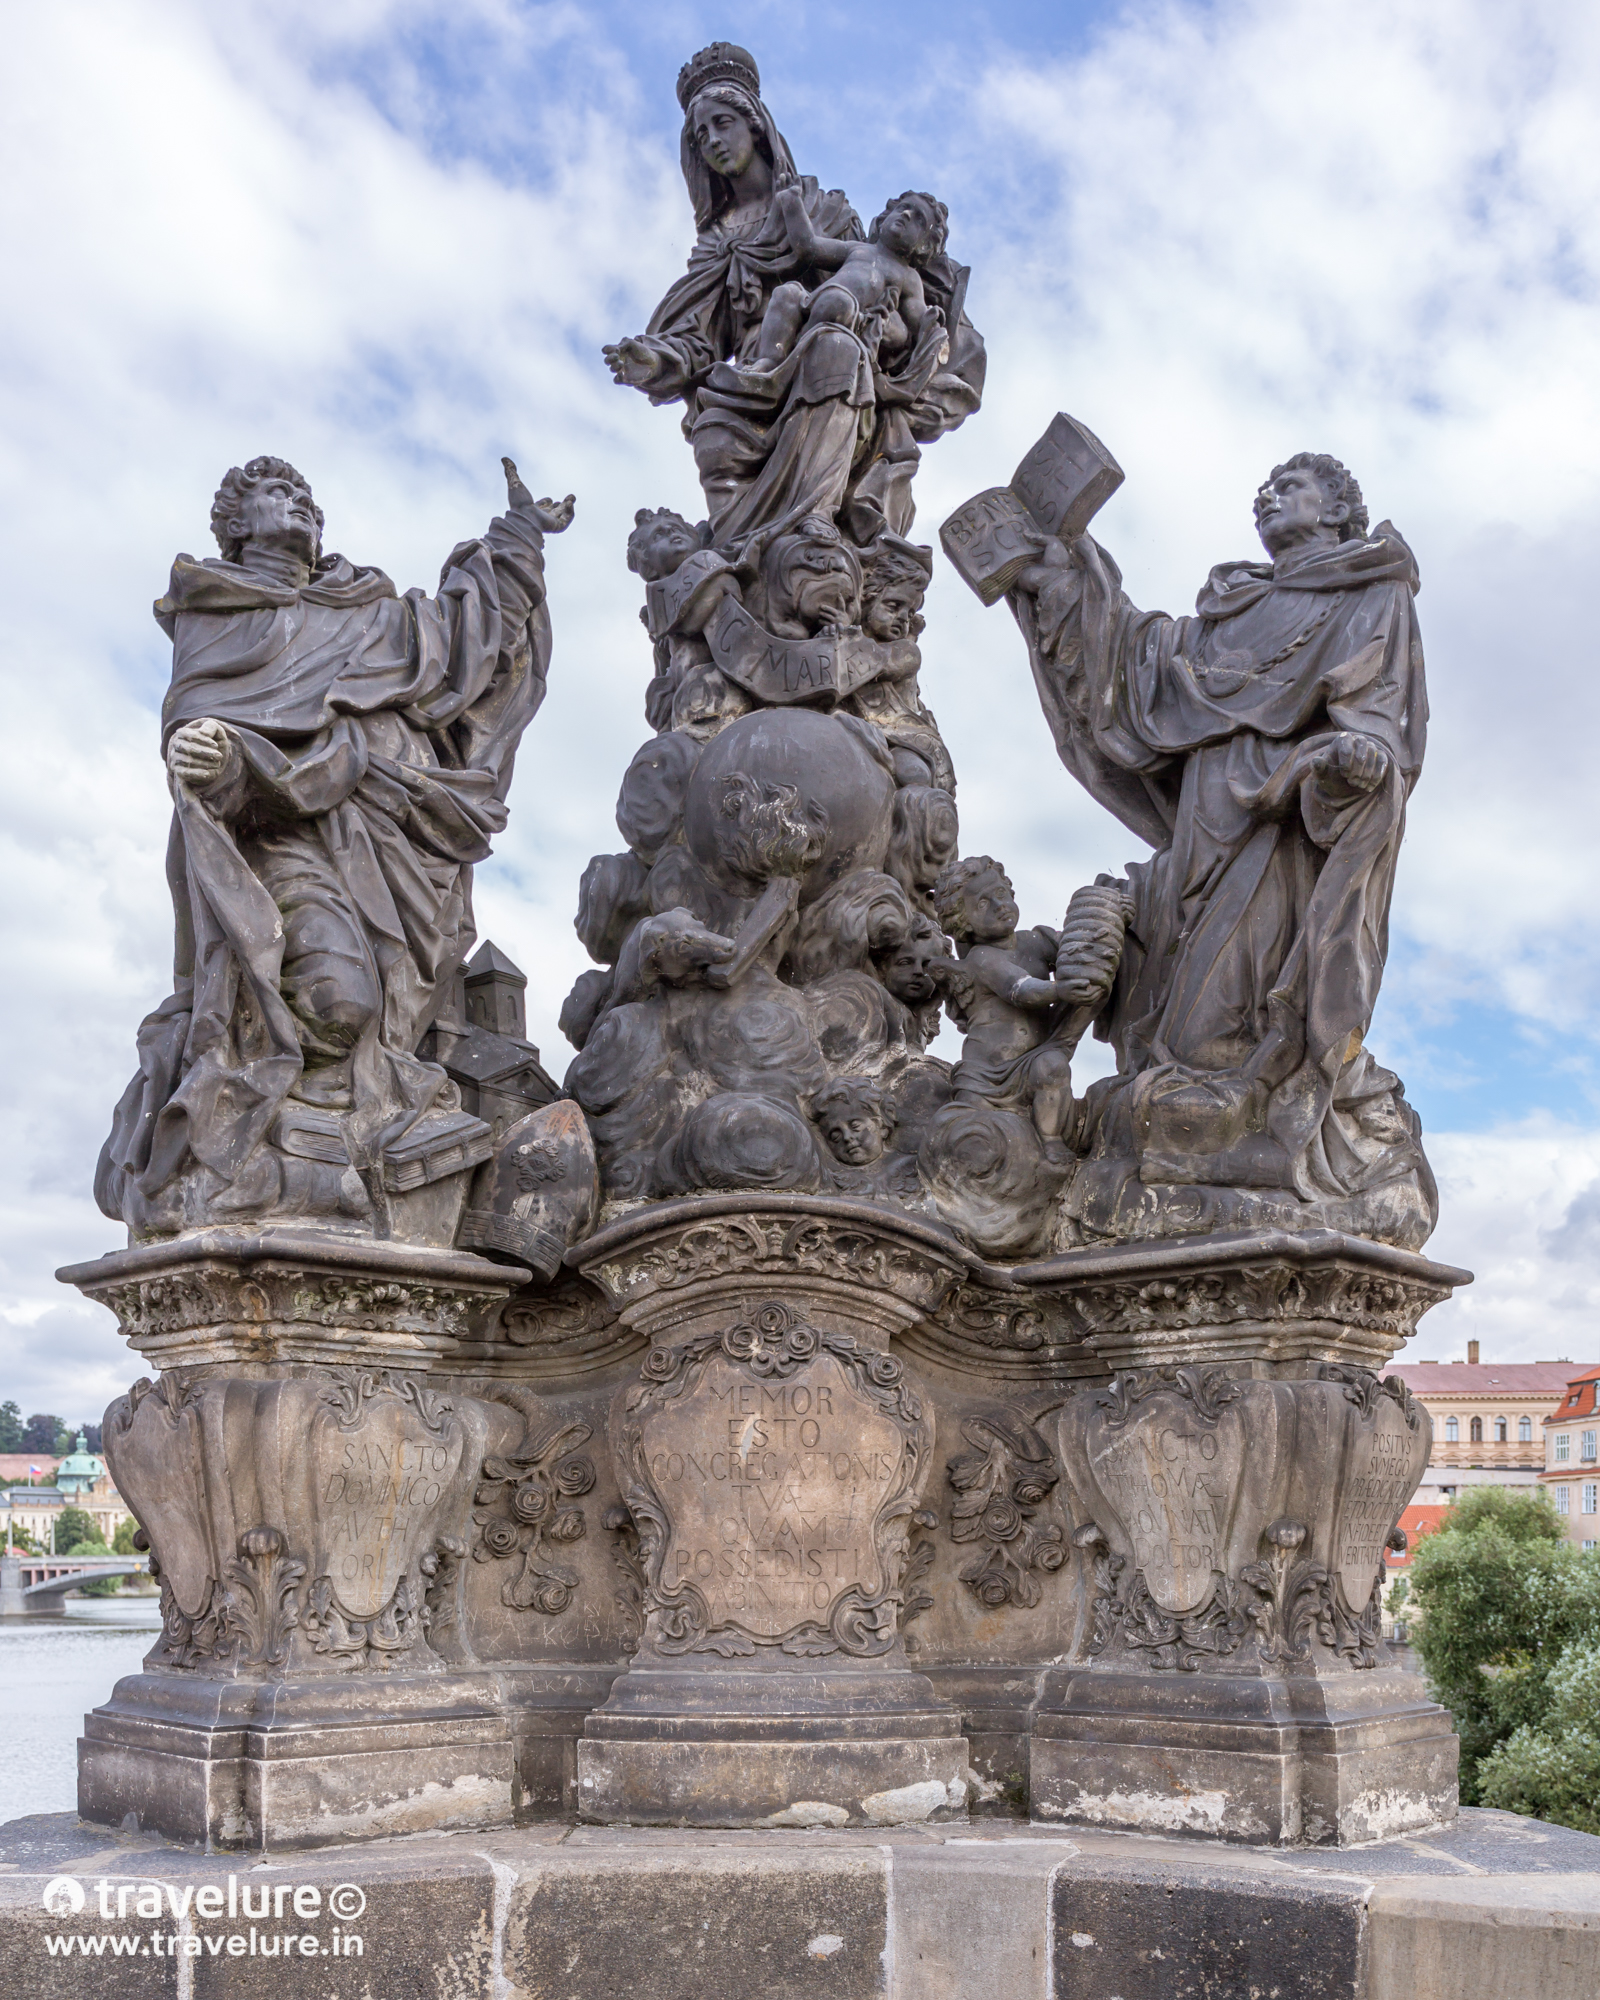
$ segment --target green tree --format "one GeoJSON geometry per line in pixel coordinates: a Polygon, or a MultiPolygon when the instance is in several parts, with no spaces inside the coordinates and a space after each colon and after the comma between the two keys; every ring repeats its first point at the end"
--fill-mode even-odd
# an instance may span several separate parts
{"type": "Polygon", "coordinates": [[[21,1450],[46,1456],[62,1456],[69,1445],[58,1450],[58,1440],[64,1433],[64,1428],[59,1418],[52,1414],[36,1413],[27,1419],[24,1429],[24,1439],[21,1450]]]}
{"type": "Polygon", "coordinates": [[[1414,1639],[1434,1695],[1452,1712],[1461,1741],[1461,1798],[1468,1805],[1482,1802],[1480,1766],[1521,1728],[1538,1728],[1552,1708],[1551,1673],[1567,1645],[1600,1637],[1600,1562],[1571,1545],[1543,1494],[1479,1487],[1454,1506],[1438,1531],[1419,1539],[1411,1569],[1414,1599],[1421,1613],[1414,1639]]]}
{"type": "Polygon", "coordinates": [[[132,1555],[136,1553],[134,1538],[139,1528],[139,1523],[130,1515],[122,1521],[114,1533],[111,1547],[114,1553],[125,1555],[132,1555]]]}
{"type": "Polygon", "coordinates": [[[1549,1704],[1541,1723],[1522,1725],[1482,1761],[1478,1776],[1483,1803],[1600,1835],[1600,1640],[1571,1644],[1562,1651],[1546,1678],[1549,1704]]]}
{"type": "MultiPolygon", "coordinates": [[[[28,1555],[41,1555],[46,1553],[44,1546],[19,1522],[12,1521],[10,1529],[12,1552],[28,1555]]],[[[0,1542],[1,1549],[4,1542],[0,1542]]]]}
{"type": "Polygon", "coordinates": [[[25,1449],[25,1430],[19,1404],[9,1400],[0,1405],[0,1452],[19,1453],[25,1449]]]}
{"type": "Polygon", "coordinates": [[[66,1506],[56,1520],[56,1552],[62,1554],[109,1553],[97,1523],[86,1511],[73,1506],[66,1506]]]}

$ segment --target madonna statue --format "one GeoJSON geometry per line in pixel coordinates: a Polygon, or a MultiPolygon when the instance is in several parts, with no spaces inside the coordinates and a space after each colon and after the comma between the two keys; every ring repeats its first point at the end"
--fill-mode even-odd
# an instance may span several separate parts
{"type": "Polygon", "coordinates": [[[604,349],[615,378],[662,404],[682,400],[716,546],[747,556],[810,515],[834,519],[858,545],[868,544],[883,526],[903,537],[915,517],[910,487],[923,444],[954,428],[980,405],[985,362],[983,343],[962,310],[967,272],[945,253],[945,208],[930,195],[903,195],[885,209],[868,237],[845,195],[797,174],[787,144],[762,99],[756,63],[742,47],[716,42],[685,64],[676,87],[685,115],[680,154],[699,232],[686,274],[668,291],[643,333],[604,349]]]}

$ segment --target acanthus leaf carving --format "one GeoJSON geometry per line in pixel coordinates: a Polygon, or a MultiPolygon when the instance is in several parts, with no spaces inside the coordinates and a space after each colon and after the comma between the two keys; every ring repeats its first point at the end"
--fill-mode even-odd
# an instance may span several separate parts
{"type": "Polygon", "coordinates": [[[475,1561],[508,1561],[521,1557],[521,1568],[501,1586],[501,1601],[511,1608],[555,1617],[569,1608],[579,1583],[576,1571],[553,1557],[552,1549],[579,1539],[587,1532],[583,1510],[572,1504],[593,1488],[596,1476],[593,1460],[579,1449],[593,1435],[589,1424],[574,1421],[525,1438],[517,1453],[485,1459],[479,1478],[473,1521],[479,1533],[472,1553],[475,1561]]]}
{"type": "Polygon", "coordinates": [[[959,1544],[980,1541],[986,1546],[960,1570],[960,1577],[986,1609],[996,1609],[1008,1604],[1030,1609],[1042,1599],[1041,1574],[1053,1574],[1062,1568],[1068,1555],[1065,1528],[1051,1497],[1061,1478],[1061,1466],[1046,1440],[1021,1411],[1009,1409],[986,1416],[972,1416],[962,1423],[962,1435],[973,1449],[948,1460],[947,1477],[957,1496],[952,1504],[951,1539],[959,1544]]]}
{"type": "Polygon", "coordinates": [[[299,1588],[306,1574],[306,1564],[290,1556],[283,1530],[263,1523],[246,1531],[239,1537],[237,1557],[226,1563],[218,1650],[232,1650],[238,1667],[280,1667],[287,1658],[291,1636],[300,1622],[299,1588]]]}
{"type": "Polygon", "coordinates": [[[1106,1410],[1108,1422],[1114,1427],[1126,1426],[1140,1403],[1158,1393],[1176,1393],[1191,1402],[1202,1419],[1215,1423],[1224,1405],[1238,1400],[1240,1388],[1222,1367],[1174,1366],[1126,1373],[1115,1377],[1106,1388],[1092,1392],[1095,1403],[1106,1410]]]}

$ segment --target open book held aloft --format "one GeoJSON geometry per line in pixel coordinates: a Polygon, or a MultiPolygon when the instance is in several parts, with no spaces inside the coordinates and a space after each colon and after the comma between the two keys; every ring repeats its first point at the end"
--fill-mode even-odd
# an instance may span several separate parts
{"type": "Polygon", "coordinates": [[[1061,412],[1019,465],[1009,485],[985,490],[959,507],[942,525],[939,536],[947,557],[985,605],[992,605],[1011,589],[1022,569],[1037,559],[1044,539],[1072,540],[1085,531],[1094,516],[1122,483],[1125,475],[1101,442],[1085,426],[1061,412]]]}

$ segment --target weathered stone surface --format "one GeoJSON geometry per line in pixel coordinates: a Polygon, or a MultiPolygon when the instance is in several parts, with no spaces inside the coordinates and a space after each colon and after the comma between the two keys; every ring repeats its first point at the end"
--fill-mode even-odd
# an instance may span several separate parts
{"type": "Polygon", "coordinates": [[[1448,1823],[1456,1814],[1458,1746],[1447,1713],[1431,1701],[1417,1676],[1390,1668],[1320,1680],[1203,1673],[1190,1676],[1052,1669],[1043,1676],[1030,1744],[1032,1812],[1042,1820],[1154,1833],[1196,1834],[1261,1845],[1357,1846],[1448,1823]]]}
{"type": "Polygon", "coordinates": [[[218,1680],[168,1671],[133,1676],[119,1683],[108,1702],[87,1717],[79,1754],[80,1810],[87,1819],[118,1826],[132,1813],[140,1825],[179,1840],[223,1847],[296,1848],[445,1826],[478,1828],[512,1821],[516,1771],[511,1732],[491,1687],[469,1677],[438,1674],[299,1683],[218,1680]]]}
{"type": "Polygon", "coordinates": [[[1176,1879],[1158,1866],[1148,1870],[1128,1868],[1094,1879],[1076,1871],[1058,1876],[1054,1886],[1054,2000],[1097,2000],[1111,1992],[1123,2000],[1210,2000],[1210,1996],[1292,1991],[1298,2000],[1345,2000],[1367,1988],[1366,1927],[1359,1889],[1222,1876],[1206,1881],[1198,1868],[1176,1879]]]}
{"type": "Polygon", "coordinates": [[[277,1228],[256,1233],[201,1232],[180,1241],[148,1244],[60,1270],[56,1276],[112,1310],[128,1343],[158,1368],[285,1363],[362,1364],[425,1370],[482,1335],[526,1273],[479,1257],[402,1244],[365,1243],[305,1229],[277,1228]]]}
{"type": "Polygon", "coordinates": [[[1311,1850],[1268,1857],[1224,1846],[1025,1826],[706,1833],[543,1826],[464,1837],[374,1841],[270,1858],[194,1854],[142,1834],[111,1834],[61,1815],[14,1822],[0,1832],[0,1983],[6,1993],[172,1995],[180,1990],[170,1957],[53,1957],[45,1938],[127,1936],[140,1945],[180,1924],[136,1916],[139,1890],[187,1895],[187,1930],[200,1941],[181,1991],[222,1996],[282,1993],[285,1961],[247,1955],[251,1919],[227,1917],[229,1874],[238,1906],[281,1888],[287,1922],[254,1921],[257,1933],[314,1937],[314,1959],[292,1961],[329,2000],[438,2000],[673,2000],[723,1993],[872,1995],[875,2000],[1046,2000],[1049,1995],[1201,1997],[1324,1993],[1373,2000],[1587,2000],[1600,1978],[1600,1841],[1508,1815],[1470,1810],[1448,1831],[1343,1855],[1311,1850]],[[361,1914],[336,1928],[362,1937],[362,1956],[335,1956],[327,1898],[341,1884],[365,1900],[361,1914]],[[64,1875],[86,1887],[78,1915],[48,1915],[40,1893],[64,1875]],[[317,1914],[292,1917],[294,1887],[317,1890],[317,1914]],[[198,1890],[213,1885],[218,1915],[192,1913],[198,1890]],[[116,1919],[117,1889],[126,1888],[127,1921],[116,1919]],[[102,1879],[112,1915],[97,1914],[102,1879]]]}
{"type": "Polygon", "coordinates": [[[1545,2000],[1588,2000],[1600,1978],[1600,1912],[1592,1874],[1551,1874],[1495,1880],[1486,1895],[1483,1879],[1433,1878],[1389,1882],[1376,1886],[1369,1899],[1371,1993],[1378,2000],[1457,2000],[1469,1994],[1540,1995],[1545,2000]]]}
{"type": "Polygon", "coordinates": [[[881,1856],[872,1850],[734,1852],[712,1849],[646,1859],[636,1851],[555,1849],[524,1870],[511,1893],[506,1939],[506,1971],[515,1991],[553,2000],[597,2000],[649,1991],[678,1995],[758,1992],[775,2000],[866,2000],[883,1992],[888,1884],[881,1856]]]}

